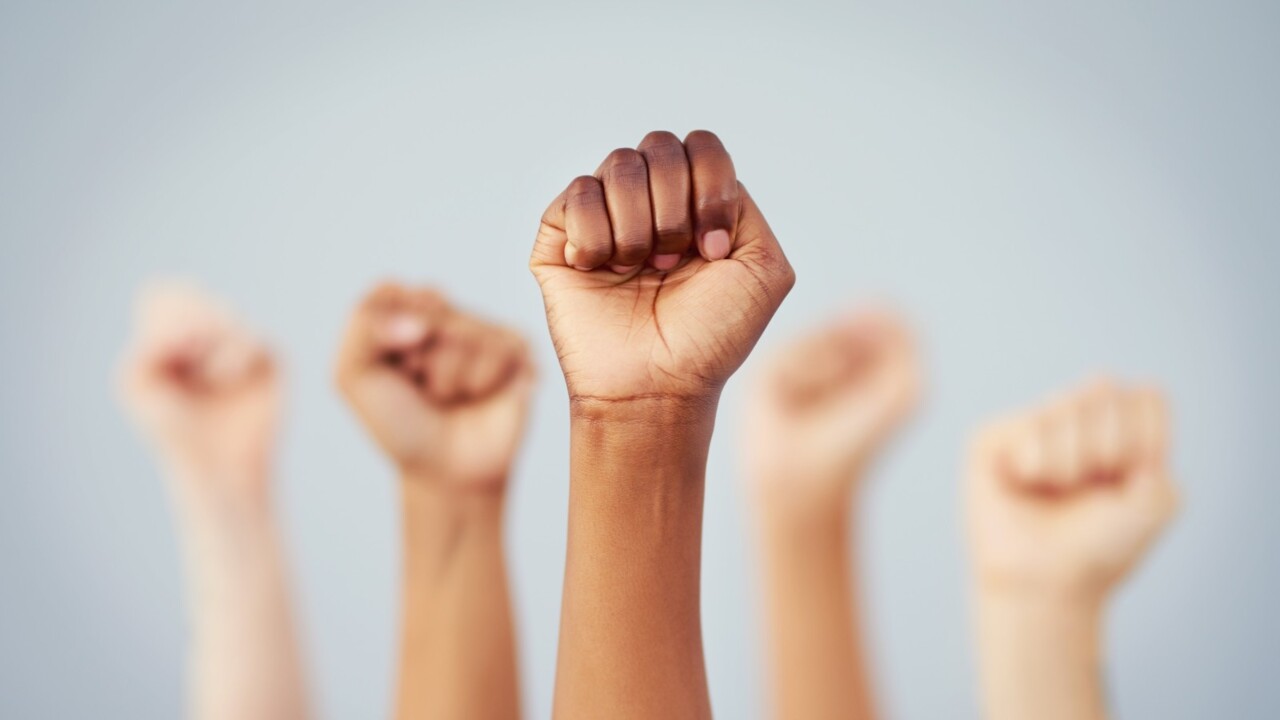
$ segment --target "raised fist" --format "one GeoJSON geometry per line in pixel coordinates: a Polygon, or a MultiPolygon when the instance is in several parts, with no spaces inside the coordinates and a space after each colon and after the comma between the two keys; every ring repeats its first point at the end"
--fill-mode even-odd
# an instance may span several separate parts
{"type": "Polygon", "coordinates": [[[1168,419],[1165,404],[1158,392],[1098,383],[1071,393],[1047,405],[983,429],[972,448],[969,493],[969,525],[979,580],[987,587],[1068,593],[1089,598],[1099,597],[1123,577],[1174,514],[1178,502],[1167,468],[1168,419]]]}
{"type": "Polygon", "coordinates": [[[786,348],[756,379],[750,400],[745,447],[749,473],[764,492],[775,493],[774,500],[825,503],[841,499],[876,452],[911,413],[919,391],[919,374],[915,350],[907,329],[899,319],[885,312],[865,312],[847,317],[786,348]]]}
{"type": "Polygon", "coordinates": [[[172,470],[183,477],[195,475],[221,483],[262,483],[274,446],[280,399],[275,362],[267,348],[220,303],[192,287],[179,284],[156,285],[141,294],[136,311],[135,336],[124,364],[120,385],[125,406],[172,470]]]}
{"type": "Polygon", "coordinates": [[[649,133],[637,148],[611,152],[593,176],[578,177],[550,205],[543,217],[530,264],[543,292],[549,327],[573,401],[716,397],[727,379],[745,359],[794,282],[794,273],[758,208],[737,179],[731,159],[714,133],[695,131],[683,141],[666,132],[649,133]]]}
{"type": "Polygon", "coordinates": [[[378,444],[406,475],[468,488],[492,487],[506,480],[523,432],[534,374],[524,341],[512,331],[485,322],[451,307],[442,296],[430,290],[383,284],[366,297],[353,314],[339,354],[337,384],[378,444]]]}

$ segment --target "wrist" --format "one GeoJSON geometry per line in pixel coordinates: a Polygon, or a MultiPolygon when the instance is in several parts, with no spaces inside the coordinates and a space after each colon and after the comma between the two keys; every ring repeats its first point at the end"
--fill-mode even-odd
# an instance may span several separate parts
{"type": "Polygon", "coordinates": [[[403,516],[407,535],[422,538],[427,533],[439,532],[445,534],[462,527],[486,527],[500,531],[505,503],[505,482],[481,487],[439,481],[438,477],[429,479],[416,475],[402,475],[401,488],[403,516]]]}
{"type": "Polygon", "coordinates": [[[708,419],[713,420],[718,406],[719,391],[686,395],[674,394],[645,394],[620,397],[574,394],[570,393],[570,417],[574,424],[632,425],[642,427],[660,427],[704,424],[708,419]]]}
{"type": "Polygon", "coordinates": [[[240,523],[264,520],[271,515],[273,503],[270,488],[270,473],[265,463],[234,465],[218,467],[170,461],[167,465],[172,500],[181,514],[189,521],[202,526],[229,522],[240,523]]]}
{"type": "Polygon", "coordinates": [[[861,495],[858,491],[860,484],[856,478],[841,476],[822,477],[800,477],[792,476],[767,477],[757,476],[750,483],[753,503],[760,518],[773,525],[782,526],[815,522],[827,523],[837,520],[847,520],[855,511],[861,495]]]}

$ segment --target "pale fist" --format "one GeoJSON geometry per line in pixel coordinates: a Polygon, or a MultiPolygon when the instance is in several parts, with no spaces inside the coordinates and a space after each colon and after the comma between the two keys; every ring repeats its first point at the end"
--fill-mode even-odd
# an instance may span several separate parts
{"type": "Polygon", "coordinates": [[[275,363],[268,349],[218,301],[187,285],[157,285],[141,294],[136,311],[135,334],[121,372],[121,394],[127,410],[172,470],[183,476],[194,476],[236,486],[263,482],[274,445],[280,405],[280,393],[275,363]]]}
{"type": "Polygon", "coordinates": [[[1089,598],[1100,597],[1128,572],[1175,513],[1177,501],[1167,466],[1168,418],[1163,398],[1155,391],[1095,383],[1045,406],[995,424],[982,431],[972,447],[969,496],[970,530],[980,582],[989,587],[1062,593],[1089,598]]]}
{"type": "Polygon", "coordinates": [[[682,142],[669,132],[650,133],[635,150],[619,149],[610,154],[593,176],[577,177],[544,213],[530,266],[542,289],[550,329],[572,399],[605,401],[660,397],[714,397],[750,351],[795,281],[793,272],[762,215],[736,177],[731,159],[715,135],[697,130],[682,142]]]}
{"type": "Polygon", "coordinates": [[[337,371],[338,386],[380,447],[406,475],[468,488],[490,487],[505,482],[522,436],[533,382],[533,370],[524,341],[512,331],[484,322],[452,307],[434,291],[384,283],[363,300],[350,321],[340,353],[337,371]]]}
{"type": "Polygon", "coordinates": [[[750,396],[747,424],[746,461],[758,490],[769,492],[771,501],[794,503],[828,503],[840,500],[849,491],[859,473],[912,412],[919,393],[918,359],[909,332],[898,318],[886,312],[863,312],[843,319],[786,348],[757,377],[750,396]]]}

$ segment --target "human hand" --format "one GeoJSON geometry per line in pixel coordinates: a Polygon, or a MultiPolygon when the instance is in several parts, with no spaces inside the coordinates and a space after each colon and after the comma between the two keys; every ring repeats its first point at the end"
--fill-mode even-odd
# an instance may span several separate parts
{"type": "Polygon", "coordinates": [[[794,282],[794,274],[765,219],[737,178],[730,157],[714,133],[695,131],[683,141],[666,132],[649,133],[637,148],[614,150],[592,176],[578,177],[552,202],[543,217],[530,264],[542,290],[551,333],[574,405],[639,400],[715,401],[724,383],[745,359],[794,282]]]}
{"type": "Polygon", "coordinates": [[[339,355],[337,378],[339,388],[381,448],[407,477],[443,482],[458,489],[490,488],[504,484],[523,434],[534,374],[524,341],[512,331],[488,323],[450,306],[443,297],[431,290],[384,283],[367,296],[352,315],[339,355]]]}
{"type": "Polygon", "coordinates": [[[785,348],[756,379],[750,396],[745,448],[747,469],[757,492],[768,494],[766,505],[809,508],[842,505],[866,465],[907,418],[917,402],[920,381],[917,356],[907,328],[899,318],[883,310],[852,314],[785,348]]]}
{"type": "Polygon", "coordinates": [[[991,425],[980,433],[972,448],[969,489],[969,529],[980,583],[987,589],[1040,592],[1097,600],[1124,577],[1175,513],[1177,501],[1167,466],[1168,420],[1164,399],[1155,391],[1097,383],[1068,394],[1047,405],[991,425]]]}
{"type": "Polygon", "coordinates": [[[123,404],[171,470],[211,491],[251,492],[262,490],[273,450],[280,409],[280,392],[275,361],[268,349],[217,300],[192,287],[179,284],[161,284],[151,287],[141,295],[136,309],[135,335],[121,372],[120,388],[123,404]]]}

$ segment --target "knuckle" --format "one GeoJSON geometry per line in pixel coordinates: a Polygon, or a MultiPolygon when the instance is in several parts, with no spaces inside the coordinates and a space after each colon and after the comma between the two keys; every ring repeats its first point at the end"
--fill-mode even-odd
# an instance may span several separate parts
{"type": "Polygon", "coordinates": [[[642,188],[647,186],[647,178],[648,174],[647,165],[644,158],[638,151],[627,148],[613,150],[605,161],[601,174],[601,180],[607,185],[620,185],[630,188],[642,188]]]}
{"type": "Polygon", "coordinates": [[[651,245],[651,239],[649,235],[638,232],[622,234],[615,238],[615,258],[625,260],[641,260],[648,256],[651,245]]]}
{"type": "Polygon", "coordinates": [[[707,130],[700,129],[689,132],[684,143],[687,148],[710,149],[723,149],[723,145],[719,137],[714,133],[707,130]]]}
{"type": "Polygon", "coordinates": [[[692,234],[692,226],[688,216],[683,214],[678,215],[670,214],[660,215],[655,222],[655,233],[659,242],[678,241],[683,241],[690,238],[692,234]]]}
{"type": "Polygon", "coordinates": [[[647,133],[640,143],[640,147],[645,148],[663,146],[680,146],[681,143],[678,137],[672,132],[664,130],[658,130],[647,133]]]}
{"type": "Polygon", "coordinates": [[[594,176],[580,176],[571,181],[566,193],[565,200],[567,209],[597,204],[601,203],[603,199],[603,193],[600,183],[594,176]]]}

